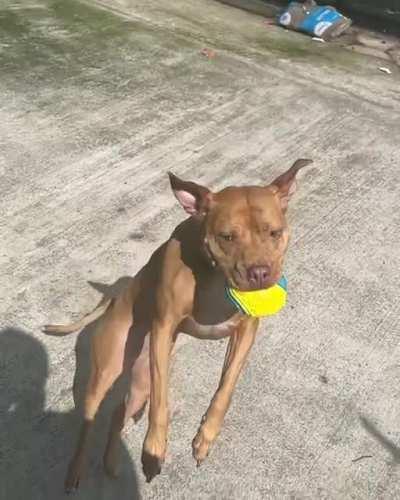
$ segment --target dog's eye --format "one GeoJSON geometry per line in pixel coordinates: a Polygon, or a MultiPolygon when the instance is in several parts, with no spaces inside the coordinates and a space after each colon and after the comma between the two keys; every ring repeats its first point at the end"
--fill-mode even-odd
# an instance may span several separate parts
{"type": "Polygon", "coordinates": [[[273,230],[270,232],[270,236],[275,239],[280,239],[282,237],[283,231],[284,230],[280,229],[278,230],[273,230]]]}
{"type": "Polygon", "coordinates": [[[235,237],[234,233],[229,233],[221,232],[220,234],[219,232],[219,237],[224,240],[230,242],[232,242],[235,238],[235,237]]]}

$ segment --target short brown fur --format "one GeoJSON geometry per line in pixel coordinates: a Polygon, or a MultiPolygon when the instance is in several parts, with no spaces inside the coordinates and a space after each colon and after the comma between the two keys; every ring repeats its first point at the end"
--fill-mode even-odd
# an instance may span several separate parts
{"type": "Polygon", "coordinates": [[[66,490],[70,491],[77,487],[83,473],[93,422],[101,401],[124,369],[129,368],[131,376],[131,387],[128,395],[114,412],[104,459],[105,470],[112,476],[117,474],[118,445],[122,429],[129,418],[139,419],[149,398],[149,421],[142,454],[143,471],[148,481],[160,472],[166,453],[168,425],[168,374],[170,354],[179,331],[198,338],[217,339],[229,336],[228,345],[219,385],[193,439],[192,452],[198,465],[205,459],[213,442],[219,434],[235,385],[255,338],[259,320],[239,313],[224,296],[225,283],[242,290],[270,287],[280,278],[289,238],[289,231],[285,216],[288,201],[295,189],[295,178],[299,169],[312,161],[298,159],[291,168],[266,187],[231,187],[214,194],[204,187],[191,182],[185,182],[170,174],[171,186],[178,200],[191,217],[177,227],[169,240],[156,250],[149,261],[135,277],[130,279],[126,289],[113,299],[104,301],[94,311],[78,322],[66,326],[48,325],[43,330],[50,334],[64,334],[80,329],[99,317],[92,343],[91,374],[86,393],[83,424],[75,453],[70,463],[65,483],[66,490]]]}

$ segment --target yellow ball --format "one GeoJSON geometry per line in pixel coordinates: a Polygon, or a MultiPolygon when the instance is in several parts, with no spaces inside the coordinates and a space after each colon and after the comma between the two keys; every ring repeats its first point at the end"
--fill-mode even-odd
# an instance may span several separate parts
{"type": "Polygon", "coordinates": [[[281,310],[286,304],[287,286],[287,280],[283,275],[278,283],[267,289],[252,291],[240,291],[236,289],[227,287],[226,292],[227,296],[231,302],[233,302],[238,309],[247,315],[255,317],[261,317],[275,314],[281,310]]]}

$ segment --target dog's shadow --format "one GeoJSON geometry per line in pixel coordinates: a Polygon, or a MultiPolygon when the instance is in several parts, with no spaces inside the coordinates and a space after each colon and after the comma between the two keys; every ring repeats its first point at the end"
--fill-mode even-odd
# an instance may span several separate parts
{"type": "MultiPolygon", "coordinates": [[[[30,499],[52,500],[63,498],[63,485],[68,463],[73,453],[82,420],[81,408],[90,366],[89,353],[90,339],[94,329],[91,324],[79,334],[76,344],[76,371],[74,379],[74,392],[75,410],[66,412],[57,412],[45,409],[46,399],[45,385],[49,374],[49,365],[46,350],[42,343],[26,332],[17,328],[6,328],[0,332],[0,497],[5,499],[22,500],[30,499]]],[[[120,473],[118,479],[112,480],[105,475],[102,466],[102,458],[112,410],[121,399],[125,381],[121,380],[112,391],[100,410],[95,426],[93,444],[90,455],[87,474],[74,498],[88,500],[112,499],[129,500],[140,499],[135,466],[125,446],[121,443],[120,473]]],[[[115,294],[124,284],[125,277],[110,287],[95,283],[90,284],[106,296],[115,294]]],[[[65,397],[60,393],[60,405],[65,397]]]]}
{"type": "MultiPolygon", "coordinates": [[[[96,323],[92,323],[82,330],[79,334],[75,345],[76,367],[73,386],[73,392],[75,407],[82,415],[82,406],[90,371],[90,347],[91,339],[95,329],[96,323]]],[[[101,421],[103,415],[109,413],[122,399],[125,393],[126,380],[122,377],[117,382],[105,399],[100,409],[97,420],[101,421]]],[[[89,285],[101,294],[101,300],[116,297],[129,284],[130,277],[124,276],[111,285],[92,281],[88,281],[89,285]]]]}

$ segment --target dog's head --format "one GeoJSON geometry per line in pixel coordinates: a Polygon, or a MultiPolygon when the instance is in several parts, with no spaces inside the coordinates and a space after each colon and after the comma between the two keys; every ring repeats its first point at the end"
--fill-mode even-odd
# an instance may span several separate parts
{"type": "Polygon", "coordinates": [[[290,169],[278,177],[270,184],[264,187],[228,187],[214,194],[207,188],[192,182],[183,181],[171,173],[169,175],[172,189],[176,197],[187,213],[194,217],[202,219],[204,224],[204,245],[211,258],[223,271],[230,286],[244,291],[267,288],[275,284],[282,275],[283,263],[289,240],[289,230],[285,215],[289,200],[296,190],[296,173],[303,167],[313,161],[299,158],[290,169]]]}

